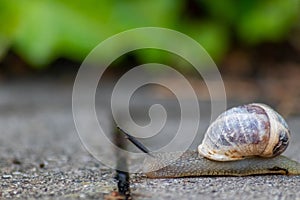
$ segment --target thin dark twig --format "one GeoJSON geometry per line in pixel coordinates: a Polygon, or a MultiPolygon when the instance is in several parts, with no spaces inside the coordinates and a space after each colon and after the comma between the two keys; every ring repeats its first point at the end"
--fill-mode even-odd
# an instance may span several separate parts
{"type": "Polygon", "coordinates": [[[139,149],[143,152],[149,155],[150,156],[154,157],[150,152],[150,151],[147,147],[134,137],[129,134],[125,131],[119,127],[117,127],[118,130],[124,134],[125,134],[126,138],[127,139],[131,142],[139,149]]]}
{"type": "MultiPolygon", "coordinates": [[[[120,194],[124,196],[126,200],[133,199],[131,198],[130,185],[130,176],[128,172],[128,169],[127,156],[123,154],[119,154],[117,150],[115,153],[116,153],[117,163],[116,174],[115,178],[117,181],[118,190],[120,194]]],[[[122,149],[127,149],[127,141],[123,138],[118,136],[120,135],[119,131],[114,128],[113,127],[114,133],[114,141],[117,146],[122,149]]]]}

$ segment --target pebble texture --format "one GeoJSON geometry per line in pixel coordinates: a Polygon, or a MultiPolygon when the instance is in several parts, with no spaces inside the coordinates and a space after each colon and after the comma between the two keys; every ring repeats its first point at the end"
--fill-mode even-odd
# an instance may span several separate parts
{"type": "MultiPolygon", "coordinates": [[[[114,178],[115,172],[102,164],[91,156],[83,147],[76,132],[72,116],[71,104],[72,82],[63,82],[51,80],[46,80],[5,82],[0,84],[0,125],[1,129],[0,140],[0,197],[4,198],[55,199],[104,199],[106,195],[117,189],[117,184],[114,178]]],[[[300,176],[274,176],[276,175],[242,177],[209,177],[166,179],[148,179],[140,174],[132,174],[131,179],[131,192],[134,199],[230,199],[300,199],[300,176]]],[[[287,120],[292,132],[292,140],[285,155],[295,160],[300,161],[299,147],[300,143],[300,118],[295,117],[287,120]]],[[[197,148],[195,144],[192,148],[197,148]]]]}

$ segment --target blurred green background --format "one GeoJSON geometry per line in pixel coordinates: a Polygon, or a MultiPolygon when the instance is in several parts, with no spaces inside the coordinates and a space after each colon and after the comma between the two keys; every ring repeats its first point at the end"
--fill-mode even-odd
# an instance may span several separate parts
{"type": "MultiPolygon", "coordinates": [[[[299,2],[295,0],[250,0],[240,1],[232,0],[222,1],[180,0],[153,0],[149,1],[131,0],[87,0],[83,1],[71,0],[0,0],[0,62],[10,53],[15,54],[30,67],[39,68],[45,68],[59,58],[64,58],[72,61],[79,62],[100,42],[108,37],[125,30],[137,27],[150,26],[166,27],[180,31],[192,37],[205,47],[210,54],[217,62],[223,59],[227,52],[235,46],[252,47],[265,42],[276,43],[298,37],[299,29],[299,2]]],[[[166,55],[148,51],[135,54],[143,63],[150,59],[163,60],[172,59],[166,55]]]]}

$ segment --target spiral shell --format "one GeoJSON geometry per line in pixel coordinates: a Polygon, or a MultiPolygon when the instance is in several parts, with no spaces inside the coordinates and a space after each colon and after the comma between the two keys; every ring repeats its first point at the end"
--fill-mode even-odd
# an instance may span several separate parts
{"type": "Polygon", "coordinates": [[[209,126],[201,145],[200,143],[198,150],[201,155],[212,160],[221,161],[227,161],[240,160],[249,157],[257,156],[264,157],[273,157],[282,153],[288,147],[290,136],[290,132],[287,124],[283,118],[275,111],[267,105],[256,103],[246,105],[232,108],[223,113],[209,126]]]}

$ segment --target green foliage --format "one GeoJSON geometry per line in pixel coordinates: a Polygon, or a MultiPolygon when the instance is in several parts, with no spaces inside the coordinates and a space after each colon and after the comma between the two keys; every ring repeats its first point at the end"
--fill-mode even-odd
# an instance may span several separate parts
{"type": "Polygon", "coordinates": [[[281,1],[283,0],[250,0],[242,1],[228,0],[228,1],[220,3],[216,1],[205,1],[205,4],[210,12],[212,18],[216,21],[221,21],[223,25],[227,25],[227,27],[231,27],[233,31],[235,31],[237,36],[245,43],[250,44],[256,44],[265,41],[273,41],[275,42],[286,36],[293,24],[297,23],[297,17],[299,10],[299,5],[297,1],[291,0],[281,1]]]}
{"type": "MultiPolygon", "coordinates": [[[[197,1],[199,11],[200,16],[189,16],[190,9],[186,6],[187,1],[181,0],[154,0],[148,1],[130,0],[126,1],[116,0],[88,0],[84,1],[74,0],[0,0],[0,55],[0,59],[6,52],[10,48],[31,65],[37,67],[44,67],[52,61],[60,57],[65,57],[73,60],[82,61],[87,54],[100,42],[108,37],[125,30],[137,27],[154,26],[171,28],[186,33],[202,44],[215,60],[220,60],[230,46],[232,37],[237,36],[241,42],[250,45],[254,45],[264,41],[277,41],[285,37],[297,21],[297,2],[293,0],[273,0],[255,0],[237,1],[233,0],[221,1],[197,1]],[[203,9],[205,14],[200,13],[203,9]]],[[[159,51],[146,51],[135,54],[143,62],[152,60],[165,61],[173,57],[166,54],[161,55],[159,51]]]]}

